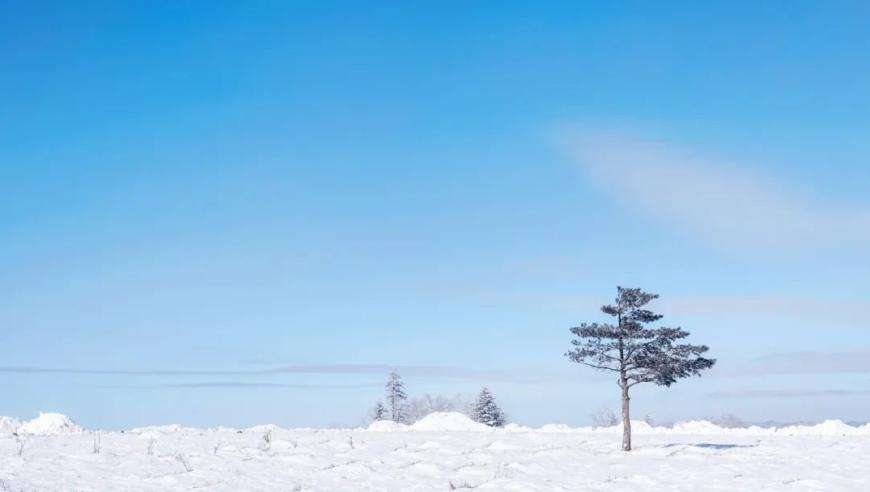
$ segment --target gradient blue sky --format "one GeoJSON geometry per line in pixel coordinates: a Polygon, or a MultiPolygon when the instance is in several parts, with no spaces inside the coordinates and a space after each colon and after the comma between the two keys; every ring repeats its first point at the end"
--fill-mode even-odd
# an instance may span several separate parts
{"type": "Polygon", "coordinates": [[[389,366],[401,368],[411,393],[469,393],[488,383],[516,422],[587,424],[591,412],[618,404],[618,390],[609,377],[572,365],[565,358],[571,325],[603,319],[596,307],[614,297],[615,285],[640,286],[662,295],[656,309],[711,347],[720,364],[704,378],[635,391],[634,412],[660,421],[737,414],[749,420],[870,419],[870,57],[870,10],[865,2],[339,2],[6,2],[0,8],[0,294],[0,414],[29,418],[41,410],[67,412],[86,426],[113,428],[153,423],[240,426],[268,422],[290,425],[357,424],[378,397],[389,366]]]}

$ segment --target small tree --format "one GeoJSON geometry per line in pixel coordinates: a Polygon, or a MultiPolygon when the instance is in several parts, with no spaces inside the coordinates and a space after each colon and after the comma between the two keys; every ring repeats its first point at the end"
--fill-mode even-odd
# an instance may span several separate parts
{"type": "Polygon", "coordinates": [[[385,406],[384,406],[382,402],[378,401],[375,405],[371,411],[371,421],[381,421],[387,419],[387,410],[385,406]]]}
{"type": "Polygon", "coordinates": [[[491,427],[501,427],[505,425],[505,416],[503,412],[499,407],[495,401],[494,395],[485,386],[479,394],[473,408],[471,418],[476,421],[491,427]]]}
{"type": "Polygon", "coordinates": [[[686,338],[689,333],[679,328],[645,328],[646,324],[658,321],[662,316],[643,308],[646,304],[659,297],[636,288],[617,287],[618,295],[613,305],[605,305],[601,309],[604,313],[616,318],[616,324],[584,323],[570,330],[576,337],[572,342],[574,349],[565,354],[571,361],[589,366],[599,370],[617,372],[617,381],[622,393],[623,451],[631,451],[631,435],[629,393],[630,388],[641,383],[650,382],[668,387],[678,379],[697,375],[714,365],[715,360],[701,357],[709,348],[703,345],[675,344],[678,340],[686,338]]]}
{"type": "Polygon", "coordinates": [[[391,420],[398,423],[405,423],[406,419],[405,404],[407,397],[401,377],[395,369],[390,373],[386,386],[387,402],[389,408],[391,420]]]}

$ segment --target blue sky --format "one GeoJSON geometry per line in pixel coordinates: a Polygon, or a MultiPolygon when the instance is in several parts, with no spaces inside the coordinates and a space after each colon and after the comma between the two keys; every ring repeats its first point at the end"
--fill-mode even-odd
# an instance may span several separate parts
{"type": "Polygon", "coordinates": [[[607,377],[568,363],[569,326],[603,319],[597,308],[613,297],[616,285],[639,286],[662,295],[656,306],[668,323],[684,327],[720,361],[707,376],[667,388],[637,388],[633,412],[662,421],[736,414],[748,420],[870,420],[870,253],[870,90],[870,35],[865,28],[870,10],[859,2],[707,2],[516,3],[503,2],[174,2],[4,3],[0,17],[0,189],[0,384],[5,388],[0,414],[29,418],[41,410],[66,412],[87,426],[113,428],[169,421],[193,425],[314,425],[357,424],[378,397],[389,367],[399,367],[412,393],[469,393],[488,383],[516,422],[584,424],[592,411],[618,405],[618,389],[607,377]]]}

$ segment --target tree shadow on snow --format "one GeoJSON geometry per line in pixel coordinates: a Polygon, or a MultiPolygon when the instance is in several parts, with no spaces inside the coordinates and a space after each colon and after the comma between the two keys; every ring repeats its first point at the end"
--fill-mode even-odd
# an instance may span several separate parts
{"type": "Polygon", "coordinates": [[[724,450],[738,448],[750,448],[757,447],[759,444],[734,444],[712,443],[673,443],[662,446],[666,448],[681,446],[689,446],[707,449],[724,450]]]}

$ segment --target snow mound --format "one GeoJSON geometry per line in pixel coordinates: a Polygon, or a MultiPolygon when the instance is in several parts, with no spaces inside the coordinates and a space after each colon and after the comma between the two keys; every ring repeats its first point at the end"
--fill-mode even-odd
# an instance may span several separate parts
{"type": "Polygon", "coordinates": [[[573,430],[571,427],[565,424],[544,424],[539,430],[542,432],[569,432],[573,430]]]}
{"type": "Polygon", "coordinates": [[[15,433],[21,424],[21,423],[18,419],[11,417],[0,416],[0,435],[9,434],[15,433]]]}
{"type": "Polygon", "coordinates": [[[529,432],[533,430],[532,428],[514,423],[506,424],[503,429],[507,432],[529,432]]]}
{"type": "Polygon", "coordinates": [[[834,436],[839,436],[856,435],[861,433],[861,428],[857,427],[853,427],[839,420],[825,420],[824,422],[810,426],[788,426],[776,429],[778,434],[795,435],[811,435],[834,436]]]}
{"type": "Polygon", "coordinates": [[[465,415],[457,412],[436,412],[428,415],[411,426],[411,429],[419,431],[489,431],[493,429],[481,423],[475,422],[465,415]]]}
{"type": "Polygon", "coordinates": [[[18,428],[18,432],[23,434],[44,435],[62,434],[83,432],[84,429],[67,416],[59,413],[43,413],[42,411],[38,417],[25,423],[21,424],[18,428]]]}
{"type": "Polygon", "coordinates": [[[252,433],[260,433],[262,434],[270,432],[274,432],[279,427],[275,424],[260,424],[247,428],[246,431],[252,433]]]}
{"type": "Polygon", "coordinates": [[[643,433],[652,433],[656,432],[656,427],[652,426],[648,422],[641,420],[640,421],[636,420],[631,420],[631,424],[632,432],[643,433]]]}
{"type": "Polygon", "coordinates": [[[138,427],[130,429],[130,433],[142,434],[151,432],[164,433],[171,433],[180,432],[186,430],[193,430],[190,428],[186,428],[179,424],[170,424],[166,425],[156,425],[152,426],[138,427]]]}
{"type": "MultiPolygon", "coordinates": [[[[588,431],[606,433],[617,433],[621,434],[623,431],[623,426],[622,422],[620,422],[611,426],[602,426],[571,429],[571,430],[579,432],[586,432],[588,431]]],[[[658,428],[652,426],[645,421],[641,420],[631,420],[632,433],[656,433],[658,428]]]]}
{"type": "Polygon", "coordinates": [[[709,421],[703,420],[698,420],[694,421],[687,421],[679,422],[673,425],[672,431],[680,433],[691,434],[701,434],[705,435],[710,434],[728,434],[727,430],[709,421]]]}
{"type": "Polygon", "coordinates": [[[368,431],[399,431],[407,429],[408,426],[404,424],[391,421],[392,420],[379,420],[371,423],[367,428],[368,431]]]}

